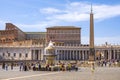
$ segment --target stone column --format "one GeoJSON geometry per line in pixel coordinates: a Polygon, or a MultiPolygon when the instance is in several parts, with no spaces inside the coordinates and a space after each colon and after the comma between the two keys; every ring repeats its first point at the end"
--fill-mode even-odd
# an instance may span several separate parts
{"type": "Polygon", "coordinates": [[[66,58],[66,54],[64,49],[64,61],[66,58]]]}
{"type": "Polygon", "coordinates": [[[117,52],[117,60],[119,60],[119,49],[117,52]]]}
{"type": "Polygon", "coordinates": [[[114,60],[115,58],[115,51],[114,49],[113,58],[114,60]]]}
{"type": "Polygon", "coordinates": [[[84,51],[82,51],[82,60],[84,60],[84,51]]]}
{"type": "Polygon", "coordinates": [[[59,52],[59,60],[61,60],[61,49],[59,52]]]}
{"type": "Polygon", "coordinates": [[[41,59],[41,48],[39,51],[40,57],[40,61],[41,59]]]}
{"type": "Polygon", "coordinates": [[[79,60],[79,51],[77,51],[77,60],[79,60]]]}
{"type": "Polygon", "coordinates": [[[77,51],[75,51],[75,60],[77,60],[77,51]]]}
{"type": "Polygon", "coordinates": [[[74,51],[72,49],[72,58],[74,61],[74,51]]]}
{"type": "Polygon", "coordinates": [[[83,58],[82,49],[80,53],[81,57],[81,60],[83,60],[83,58]]]}
{"type": "Polygon", "coordinates": [[[75,53],[74,49],[72,55],[73,53],[73,60],[75,60],[75,55],[74,51],[75,53]]]}
{"type": "Polygon", "coordinates": [[[63,59],[62,60],[63,56],[62,58],[63,53],[61,49],[60,57],[62,61],[63,59]]]}
{"type": "Polygon", "coordinates": [[[86,51],[84,49],[84,60],[86,60],[86,51]]]}
{"type": "Polygon", "coordinates": [[[71,56],[71,49],[69,55],[70,53],[70,61],[72,59],[71,56]]]}
{"type": "Polygon", "coordinates": [[[67,59],[68,61],[68,50],[66,50],[67,59]]]}
{"type": "Polygon", "coordinates": [[[81,54],[79,49],[79,60],[81,60],[81,54]]]}
{"type": "Polygon", "coordinates": [[[58,51],[57,56],[57,60],[59,60],[59,55],[60,51],[58,49],[57,53],[58,51]]]}
{"type": "Polygon", "coordinates": [[[40,60],[40,50],[38,50],[38,60],[40,60]]]}
{"type": "Polygon", "coordinates": [[[57,57],[56,55],[56,60],[58,60],[58,56],[59,50],[56,50],[57,54],[56,52],[57,57]]]}
{"type": "Polygon", "coordinates": [[[108,53],[109,57],[108,59],[111,60],[111,51],[109,49],[108,53]]]}
{"type": "Polygon", "coordinates": [[[32,50],[32,57],[31,55],[33,61],[35,58],[35,50],[32,50]]]}
{"type": "Polygon", "coordinates": [[[41,49],[41,60],[44,60],[44,49],[41,49]]]}
{"type": "Polygon", "coordinates": [[[63,50],[63,60],[65,60],[65,50],[63,50]]]}

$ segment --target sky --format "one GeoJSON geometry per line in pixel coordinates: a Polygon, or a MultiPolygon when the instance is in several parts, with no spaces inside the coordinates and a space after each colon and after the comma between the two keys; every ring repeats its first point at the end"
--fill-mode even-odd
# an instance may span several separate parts
{"type": "Polygon", "coordinates": [[[92,4],[93,11],[94,17],[94,27],[95,41],[95,45],[101,45],[105,43],[106,42],[108,42],[108,44],[116,44],[114,45],[120,44],[120,0],[0,0],[0,30],[4,30],[5,28],[5,23],[12,23],[21,29],[22,31],[27,32],[46,32],[46,28],[48,27],[55,26],[73,26],[80,27],[81,29],[81,40],[82,44],[88,44],[89,42],[89,23],[91,4],[92,4]]]}

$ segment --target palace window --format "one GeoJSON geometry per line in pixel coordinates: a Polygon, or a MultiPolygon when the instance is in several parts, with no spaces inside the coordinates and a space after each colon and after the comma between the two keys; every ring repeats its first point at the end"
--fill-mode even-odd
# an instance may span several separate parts
{"type": "Polygon", "coordinates": [[[3,53],[3,56],[5,56],[5,53],[3,53]]]}
{"type": "Polygon", "coordinates": [[[19,57],[22,57],[22,54],[20,52],[19,57]]]}
{"type": "Polygon", "coordinates": [[[8,53],[8,57],[10,57],[10,53],[8,53]]]}
{"type": "Polygon", "coordinates": [[[16,57],[16,53],[15,52],[13,56],[16,57]]]}
{"type": "Polygon", "coordinates": [[[26,52],[25,57],[28,57],[28,54],[26,52]]]}

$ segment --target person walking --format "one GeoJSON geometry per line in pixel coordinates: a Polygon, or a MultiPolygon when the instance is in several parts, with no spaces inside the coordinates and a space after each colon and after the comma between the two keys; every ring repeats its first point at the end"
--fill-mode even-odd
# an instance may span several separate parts
{"type": "Polygon", "coordinates": [[[39,62],[38,67],[39,72],[41,69],[41,64],[39,62]]]}
{"type": "Polygon", "coordinates": [[[23,69],[23,63],[20,63],[20,71],[24,70],[23,69]]]}
{"type": "Polygon", "coordinates": [[[8,64],[6,62],[5,66],[6,72],[8,69],[8,64]]]}
{"type": "Polygon", "coordinates": [[[13,68],[14,64],[12,62],[11,64],[11,70],[13,70],[13,68]]]}
{"type": "Polygon", "coordinates": [[[71,68],[72,66],[69,62],[68,66],[68,70],[71,71],[71,68]]]}

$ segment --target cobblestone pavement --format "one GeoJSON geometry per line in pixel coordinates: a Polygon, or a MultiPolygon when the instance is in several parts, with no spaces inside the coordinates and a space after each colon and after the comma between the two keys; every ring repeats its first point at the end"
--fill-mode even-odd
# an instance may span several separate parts
{"type": "Polygon", "coordinates": [[[7,69],[9,70],[8,71],[4,70],[1,69],[1,66],[0,68],[0,80],[120,80],[120,67],[110,67],[112,68],[106,67],[98,67],[96,68],[94,73],[91,72],[90,68],[86,67],[82,67],[78,69],[80,70],[76,72],[74,71],[70,71],[72,72],[67,71],[61,72],[63,71],[58,72],[54,72],[40,71],[19,71],[18,67],[16,67],[12,70],[7,69]]]}

